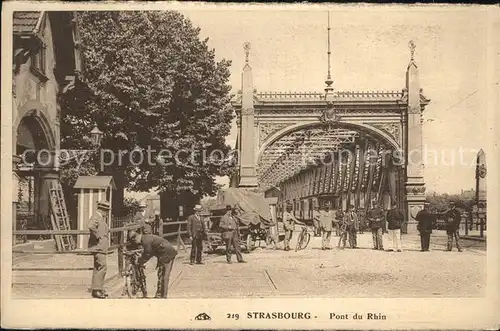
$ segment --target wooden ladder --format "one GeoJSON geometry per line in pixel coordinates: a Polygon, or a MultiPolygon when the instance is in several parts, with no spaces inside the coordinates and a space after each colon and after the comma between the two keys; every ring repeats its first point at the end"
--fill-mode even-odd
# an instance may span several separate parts
{"type": "MultiPolygon", "coordinates": [[[[52,216],[51,218],[53,230],[70,230],[70,222],[69,217],[66,206],[63,191],[61,185],[59,181],[55,181],[51,183],[50,194],[52,216]]],[[[63,251],[72,250],[76,248],[74,239],[72,235],[55,235],[54,238],[55,239],[58,251],[63,251]]]]}

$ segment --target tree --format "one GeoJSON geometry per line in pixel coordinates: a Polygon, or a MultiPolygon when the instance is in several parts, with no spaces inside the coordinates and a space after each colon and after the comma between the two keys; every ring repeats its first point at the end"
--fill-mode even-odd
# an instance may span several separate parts
{"type": "Polygon", "coordinates": [[[449,207],[449,202],[455,202],[457,208],[461,210],[467,210],[471,209],[476,202],[470,197],[474,196],[474,191],[466,191],[462,193],[450,195],[446,193],[440,194],[433,193],[428,195],[427,198],[430,204],[432,210],[441,212],[445,210],[449,207]]]}
{"type": "Polygon", "coordinates": [[[130,197],[124,199],[124,203],[122,208],[119,212],[119,216],[126,216],[135,215],[140,209],[140,203],[137,199],[130,197]]]}
{"type": "MultiPolygon", "coordinates": [[[[146,191],[156,186],[161,193],[167,193],[172,196],[189,195],[199,200],[203,195],[213,195],[219,187],[215,182],[215,177],[230,174],[233,165],[220,161],[232,151],[225,143],[225,137],[229,134],[233,111],[228,107],[230,98],[228,85],[230,61],[215,61],[215,50],[208,48],[208,39],[200,40],[199,31],[180,13],[172,11],[125,11],[121,12],[78,12],[84,68],[80,83],[72,92],[65,95],[62,110],[61,136],[64,148],[88,147],[88,134],[96,123],[104,133],[102,148],[111,151],[114,161],[104,168],[96,163],[97,170],[112,173],[118,188],[127,188],[137,191],[146,191]],[[149,150],[150,162],[139,162],[140,154],[135,148],[149,150]],[[158,158],[160,150],[169,157],[162,164],[158,158]],[[209,162],[202,162],[203,155],[212,157],[209,162]],[[120,160],[120,151],[124,151],[120,160]]],[[[144,159],[149,154],[142,152],[144,159]]]]}

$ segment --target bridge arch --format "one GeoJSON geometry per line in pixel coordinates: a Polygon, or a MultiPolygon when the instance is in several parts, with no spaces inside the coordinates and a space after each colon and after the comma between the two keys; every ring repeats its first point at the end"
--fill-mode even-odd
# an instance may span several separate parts
{"type": "Polygon", "coordinates": [[[419,71],[414,58],[414,43],[410,41],[411,57],[406,70],[406,84],[402,89],[394,91],[341,91],[334,88],[331,80],[327,80],[324,92],[258,92],[253,83],[252,67],[247,59],[242,75],[242,89],[231,102],[236,112],[238,133],[237,138],[240,161],[238,170],[231,178],[231,186],[256,190],[268,195],[268,188],[278,183],[287,187],[285,197],[281,196],[281,200],[300,201],[304,198],[319,197],[324,194],[340,196],[339,201],[351,203],[353,198],[356,204],[368,209],[373,196],[378,198],[389,191],[390,195],[395,197],[404,213],[408,229],[416,230],[416,220],[410,211],[423,208],[425,197],[425,186],[422,153],[410,163],[405,160],[406,151],[422,151],[422,114],[430,100],[423,95],[420,86],[419,71]],[[344,157],[338,157],[344,149],[355,151],[357,163],[348,167],[342,165],[344,157]],[[389,150],[398,150],[397,163],[391,157],[387,167],[381,166],[381,159],[386,160],[384,153],[389,150]],[[366,151],[376,151],[376,164],[370,164],[372,157],[357,157],[366,151]],[[326,122],[333,124],[325,130],[318,128],[326,122]],[[323,161],[334,160],[336,165],[325,166],[323,161]],[[324,182],[331,182],[330,187],[324,182]]]}
{"type": "MultiPolygon", "coordinates": [[[[352,129],[356,131],[360,131],[371,134],[375,137],[383,141],[390,146],[391,149],[402,151],[404,147],[386,132],[369,124],[352,121],[339,121],[334,127],[343,127],[352,129]]],[[[266,149],[279,139],[293,132],[303,129],[321,126],[325,125],[319,121],[311,121],[294,124],[283,128],[275,132],[268,137],[267,137],[258,150],[256,156],[257,164],[259,164],[262,156],[266,149]]]]}

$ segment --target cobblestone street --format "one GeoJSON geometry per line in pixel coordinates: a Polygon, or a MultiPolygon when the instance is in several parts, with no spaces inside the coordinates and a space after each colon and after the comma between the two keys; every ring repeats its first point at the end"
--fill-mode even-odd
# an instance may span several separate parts
{"type": "MultiPolygon", "coordinates": [[[[359,250],[348,249],[324,251],[320,249],[320,238],[313,238],[305,250],[297,252],[258,248],[250,254],[243,254],[248,263],[227,265],[222,250],[204,257],[205,265],[189,265],[187,256],[183,251],[175,262],[170,279],[170,289],[169,294],[171,298],[198,298],[278,297],[282,296],[311,297],[482,297],[485,289],[486,259],[485,242],[462,240],[465,252],[445,252],[446,234],[437,230],[432,237],[431,252],[420,252],[418,235],[403,235],[403,253],[375,251],[371,249],[371,233],[358,234],[359,250]]],[[[40,272],[14,271],[13,298],[90,298],[87,289],[90,281],[91,271],[40,272]]],[[[154,295],[156,284],[155,258],[147,264],[148,290],[150,296],[154,295]]],[[[122,298],[122,282],[120,278],[108,280],[107,287],[111,298],[122,298]]],[[[44,261],[54,263],[56,257],[38,257],[38,261],[28,262],[32,264],[44,261]]],[[[82,256],[78,265],[91,265],[91,256],[82,256]]],[[[113,273],[115,255],[110,255],[108,272],[113,273]]],[[[69,256],[59,256],[57,260],[68,259],[64,263],[69,263],[69,256]]],[[[385,249],[389,247],[388,239],[384,238],[385,249]]],[[[332,244],[337,242],[338,237],[332,237],[332,244]]]]}
{"type": "MultiPolygon", "coordinates": [[[[401,253],[375,251],[371,249],[371,234],[366,233],[359,236],[360,249],[354,250],[349,249],[324,251],[320,249],[320,238],[313,238],[305,251],[290,252],[259,249],[244,256],[249,263],[226,265],[224,255],[207,260],[205,266],[185,266],[180,274],[175,275],[172,283],[171,298],[197,297],[202,292],[204,297],[219,297],[223,298],[249,296],[254,297],[292,296],[335,297],[474,297],[484,295],[486,259],[482,244],[465,242],[463,246],[470,247],[461,253],[444,251],[446,237],[442,233],[434,235],[433,251],[424,253],[419,251],[419,238],[415,236],[405,236],[403,246],[406,250],[401,253]]],[[[332,243],[339,238],[333,237],[332,243]]]]}

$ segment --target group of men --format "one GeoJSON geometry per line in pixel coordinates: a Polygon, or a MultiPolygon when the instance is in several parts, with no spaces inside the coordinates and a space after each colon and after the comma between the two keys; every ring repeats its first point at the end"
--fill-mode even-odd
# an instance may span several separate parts
{"type": "MultiPolygon", "coordinates": [[[[348,205],[347,210],[343,212],[341,209],[334,211],[330,209],[330,203],[326,202],[323,208],[317,208],[313,214],[313,221],[316,232],[321,233],[322,239],[322,249],[326,250],[330,249],[331,234],[334,228],[336,228],[339,239],[337,246],[341,249],[345,248],[348,241],[349,247],[354,249],[358,248],[357,235],[362,229],[360,217],[355,209],[354,205],[348,205]]],[[[374,203],[373,208],[369,210],[366,216],[368,222],[368,226],[371,230],[372,234],[374,250],[384,250],[382,237],[387,226],[389,237],[392,242],[393,248],[388,250],[401,252],[401,228],[404,217],[397,207],[397,203],[393,203],[391,209],[385,214],[383,210],[379,207],[378,203],[374,203]]]]}
{"type": "Polygon", "coordinates": [[[417,228],[420,234],[421,240],[421,251],[429,251],[430,239],[431,234],[436,222],[436,216],[440,216],[445,218],[445,223],[447,235],[447,251],[452,251],[453,244],[454,240],[458,251],[462,253],[462,249],[460,243],[459,229],[461,220],[461,213],[457,210],[454,202],[450,202],[449,207],[447,210],[441,213],[434,214],[429,211],[429,203],[425,203],[423,209],[417,213],[416,218],[418,223],[417,228]]]}
{"type": "MultiPolygon", "coordinates": [[[[169,278],[177,252],[169,242],[160,236],[153,234],[155,226],[141,218],[141,215],[136,215],[136,221],[140,219],[142,226],[140,230],[129,231],[128,238],[130,245],[143,248],[143,252],[138,261],[138,265],[143,265],[153,257],[157,257],[158,282],[155,298],[167,298],[169,278]]],[[[348,240],[350,248],[357,248],[357,233],[360,229],[360,219],[353,206],[349,205],[345,212],[340,210],[334,211],[330,209],[330,204],[326,203],[323,208],[315,211],[313,216],[315,229],[320,231],[322,238],[322,250],[330,249],[331,234],[335,226],[339,232],[338,248],[344,249],[348,240]]],[[[109,245],[109,230],[104,216],[109,208],[109,204],[102,202],[98,202],[95,214],[91,216],[88,226],[90,233],[88,247],[94,257],[94,265],[92,279],[92,297],[103,299],[109,297],[103,286],[107,269],[106,256],[109,245]]],[[[386,214],[376,202],[366,215],[372,235],[374,250],[384,250],[382,237],[387,224],[387,232],[393,246],[389,251],[402,252],[401,237],[401,229],[404,217],[394,201],[386,214]]],[[[238,263],[245,263],[240,250],[238,212],[236,207],[228,205],[219,223],[226,246],[226,257],[227,263],[231,263],[232,250],[234,250],[238,263]]],[[[194,209],[194,214],[187,218],[187,231],[192,243],[191,247],[190,264],[203,264],[202,259],[203,241],[207,239],[208,230],[204,219],[201,215],[202,207],[197,204],[194,209]]],[[[447,211],[436,215],[444,216],[446,221],[447,240],[447,250],[451,252],[454,240],[459,252],[462,251],[459,239],[459,227],[461,219],[461,215],[452,201],[447,211]]],[[[429,204],[425,203],[424,208],[416,214],[417,226],[421,239],[421,252],[429,251],[431,233],[435,225],[436,216],[429,211],[429,204]]],[[[291,239],[295,224],[306,226],[291,213],[292,207],[289,205],[283,215],[283,222],[285,233],[284,250],[289,252],[291,239]]],[[[275,235],[270,237],[276,246],[278,241],[275,235]]]]}
{"type": "MultiPolygon", "coordinates": [[[[238,263],[245,263],[242,256],[240,248],[239,235],[238,208],[227,204],[226,208],[226,212],[221,218],[219,225],[221,232],[222,239],[225,241],[226,249],[226,259],[228,264],[232,263],[231,258],[232,250],[234,250],[238,263]]],[[[192,243],[190,257],[190,264],[203,264],[202,259],[203,241],[207,239],[208,232],[206,223],[201,214],[202,209],[201,205],[196,205],[194,208],[194,214],[187,218],[187,231],[192,243]]]]}

